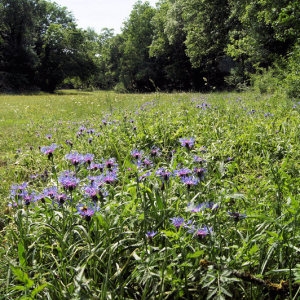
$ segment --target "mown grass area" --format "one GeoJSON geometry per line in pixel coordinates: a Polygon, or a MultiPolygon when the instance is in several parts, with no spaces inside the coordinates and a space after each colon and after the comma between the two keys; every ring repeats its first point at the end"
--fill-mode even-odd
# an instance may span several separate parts
{"type": "Polygon", "coordinates": [[[0,96],[0,166],[2,206],[1,221],[2,230],[0,292],[7,299],[136,299],[297,299],[300,290],[299,167],[300,146],[299,103],[282,98],[253,93],[179,94],[117,94],[109,92],[78,92],[67,91],[54,95],[0,96]]]}

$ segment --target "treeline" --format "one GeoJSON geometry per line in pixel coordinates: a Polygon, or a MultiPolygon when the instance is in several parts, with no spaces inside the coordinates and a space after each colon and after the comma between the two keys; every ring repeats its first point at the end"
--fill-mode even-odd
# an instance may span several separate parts
{"type": "Polygon", "coordinates": [[[42,0],[0,0],[0,91],[15,91],[35,89],[51,92],[60,87],[114,89],[120,92],[136,92],[184,90],[204,91],[230,89],[242,89],[254,83],[264,92],[279,88],[285,89],[290,97],[299,97],[300,85],[299,65],[300,59],[300,0],[289,1],[283,0],[159,0],[154,8],[148,2],[137,1],[124,24],[120,34],[115,34],[112,29],[104,28],[98,33],[92,29],[85,30],[78,28],[75,19],[69,11],[53,2],[42,0]]]}

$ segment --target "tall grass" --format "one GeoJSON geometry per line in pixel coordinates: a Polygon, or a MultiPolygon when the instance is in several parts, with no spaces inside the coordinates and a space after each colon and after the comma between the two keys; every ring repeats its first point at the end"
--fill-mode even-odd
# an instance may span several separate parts
{"type": "Polygon", "coordinates": [[[5,299],[136,299],[276,299],[296,299],[299,295],[299,227],[299,104],[249,93],[204,95],[187,93],[177,94],[121,95],[101,92],[90,93],[26,96],[0,96],[1,140],[0,170],[2,181],[0,193],[3,199],[1,222],[2,233],[0,290],[5,299]]]}

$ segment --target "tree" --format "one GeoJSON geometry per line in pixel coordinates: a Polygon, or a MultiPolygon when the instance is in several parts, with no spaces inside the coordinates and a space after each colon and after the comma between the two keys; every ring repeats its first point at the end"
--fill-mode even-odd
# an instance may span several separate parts
{"type": "Polygon", "coordinates": [[[50,24],[44,37],[43,50],[41,53],[41,65],[38,71],[39,75],[39,83],[43,91],[52,92],[67,78],[78,76],[82,82],[87,82],[91,76],[97,72],[97,68],[95,58],[95,54],[89,47],[88,40],[84,31],[75,27],[65,28],[60,24],[50,24]]]}
{"type": "Polygon", "coordinates": [[[119,79],[127,90],[132,91],[149,91],[154,90],[153,81],[153,77],[155,76],[155,72],[153,72],[153,68],[155,61],[154,59],[149,57],[149,47],[152,41],[153,33],[153,28],[151,21],[156,10],[150,6],[149,2],[142,3],[140,0],[134,6],[128,20],[124,23],[124,27],[122,31],[122,36],[123,42],[121,52],[122,50],[122,56],[120,62],[120,77],[119,79]]]}
{"type": "Polygon", "coordinates": [[[94,86],[101,89],[111,89],[118,83],[119,75],[119,69],[121,53],[120,50],[120,46],[123,42],[119,35],[115,36],[114,35],[113,29],[103,28],[101,32],[97,36],[96,41],[97,39],[96,45],[98,45],[97,52],[95,55],[97,59],[98,72],[93,76],[94,86]]]}
{"type": "Polygon", "coordinates": [[[183,7],[184,31],[186,32],[186,37],[185,44],[187,49],[186,52],[190,60],[193,67],[197,67],[201,69],[205,78],[205,82],[212,87],[222,87],[224,84],[224,76],[228,75],[232,64],[224,51],[228,41],[228,32],[230,24],[228,23],[228,19],[230,11],[228,1],[220,0],[179,0],[179,1],[183,7]]]}
{"type": "Polygon", "coordinates": [[[193,76],[197,73],[196,69],[192,69],[189,59],[186,54],[186,45],[185,47],[186,34],[183,29],[184,27],[184,21],[182,17],[182,3],[166,0],[162,0],[158,3],[158,7],[152,21],[154,28],[154,33],[152,42],[150,46],[150,56],[155,57],[159,66],[157,69],[159,75],[157,85],[160,89],[179,90],[197,89],[197,80],[194,79],[200,76],[193,76]]]}
{"type": "Polygon", "coordinates": [[[54,3],[42,0],[2,0],[0,7],[0,26],[1,30],[0,49],[0,71],[2,75],[2,84],[3,88],[22,89],[28,89],[37,85],[44,90],[53,92],[60,83],[68,76],[78,76],[83,80],[87,80],[90,75],[96,71],[96,66],[92,57],[92,53],[85,50],[85,36],[83,31],[77,28],[72,15],[69,13],[65,7],[61,7],[54,3]]]}
{"type": "Polygon", "coordinates": [[[21,0],[2,0],[0,7],[0,26],[1,30],[0,51],[1,54],[0,69],[2,76],[3,85],[7,86],[10,82],[10,87],[14,89],[22,89],[33,81],[35,73],[35,70],[38,64],[38,57],[34,50],[35,35],[34,34],[35,18],[34,13],[35,5],[35,1],[21,0]]]}
{"type": "Polygon", "coordinates": [[[231,13],[230,18],[236,20],[235,26],[230,29],[229,35],[230,39],[227,48],[227,53],[238,61],[243,63],[246,68],[246,72],[253,72],[262,68],[269,68],[278,59],[283,56],[286,56],[295,43],[300,33],[300,12],[299,10],[300,4],[299,0],[294,1],[282,0],[268,0],[242,1],[230,0],[231,13]]]}

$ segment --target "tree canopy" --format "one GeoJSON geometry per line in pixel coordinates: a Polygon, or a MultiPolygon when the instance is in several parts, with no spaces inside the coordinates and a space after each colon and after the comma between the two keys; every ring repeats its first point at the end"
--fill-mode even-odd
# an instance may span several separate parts
{"type": "Polygon", "coordinates": [[[113,30],[108,28],[99,29],[98,33],[92,29],[84,30],[78,27],[72,15],[67,8],[59,6],[54,2],[43,0],[0,0],[0,91],[14,91],[30,89],[39,89],[50,92],[60,87],[66,86],[107,89],[115,89],[119,91],[141,92],[159,90],[194,90],[205,91],[213,89],[223,89],[236,88],[241,85],[248,84],[252,74],[261,73],[280,66],[279,72],[285,83],[290,82],[291,75],[287,76],[286,68],[296,70],[292,78],[297,81],[297,60],[299,53],[300,15],[300,0],[256,0],[252,1],[238,0],[158,0],[155,8],[146,1],[137,1],[123,26],[121,33],[115,35],[113,30]]]}

